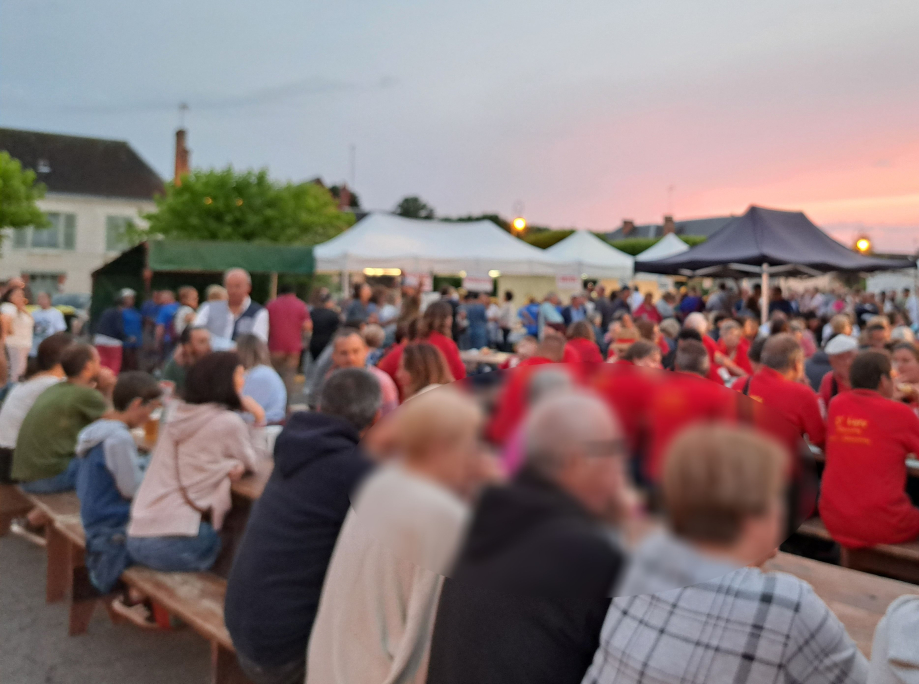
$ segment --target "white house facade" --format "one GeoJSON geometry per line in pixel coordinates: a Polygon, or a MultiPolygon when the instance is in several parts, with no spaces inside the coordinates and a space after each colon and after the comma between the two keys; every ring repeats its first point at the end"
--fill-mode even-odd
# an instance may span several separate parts
{"type": "Polygon", "coordinates": [[[0,148],[34,171],[47,188],[45,196],[38,204],[48,217],[51,224],[46,228],[6,229],[0,253],[0,280],[15,276],[25,276],[33,293],[40,292],[90,293],[92,284],[91,273],[126,248],[124,232],[129,225],[144,226],[143,216],[155,210],[154,196],[163,192],[163,181],[126,142],[6,129],[0,129],[0,148]]]}

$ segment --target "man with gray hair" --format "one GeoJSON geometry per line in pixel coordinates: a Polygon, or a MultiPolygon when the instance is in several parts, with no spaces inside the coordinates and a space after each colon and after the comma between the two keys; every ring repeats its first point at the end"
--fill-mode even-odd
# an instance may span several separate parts
{"type": "Polygon", "coordinates": [[[239,334],[253,334],[267,343],[269,330],[269,317],[266,309],[252,300],[250,296],[252,286],[250,274],[242,268],[232,268],[225,273],[223,282],[228,295],[227,300],[215,300],[206,302],[200,309],[194,321],[195,327],[205,327],[211,332],[214,349],[229,349],[239,334]]]}
{"type": "Polygon", "coordinates": [[[228,583],[225,605],[225,620],[243,669],[254,684],[303,684],[306,651],[326,573],[339,532],[350,507],[351,494],[373,466],[360,444],[361,438],[379,418],[382,399],[378,380],[365,369],[350,368],[336,371],[324,383],[318,412],[294,412],[276,441],[273,472],[257,505],[253,508],[228,583]]]}
{"type": "Polygon", "coordinates": [[[625,495],[624,462],[626,447],[619,424],[601,398],[583,391],[570,390],[553,393],[537,403],[525,421],[525,466],[507,486],[489,488],[482,494],[452,575],[445,581],[435,623],[428,679],[429,684],[526,682],[560,684],[580,682],[596,649],[605,612],[625,558],[613,541],[608,524],[616,519],[625,495]]]}

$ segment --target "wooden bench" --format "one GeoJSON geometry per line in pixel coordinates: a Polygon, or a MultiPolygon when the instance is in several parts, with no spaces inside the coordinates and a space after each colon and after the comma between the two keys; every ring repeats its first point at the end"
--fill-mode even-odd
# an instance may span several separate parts
{"type": "Polygon", "coordinates": [[[73,569],[83,565],[83,550],[85,543],[80,517],[80,502],[74,491],[51,494],[24,494],[31,505],[42,511],[51,521],[46,527],[47,562],[46,585],[46,602],[51,603],[63,600],[70,591],[72,584],[73,569]]]}
{"type": "Polygon", "coordinates": [[[865,655],[870,656],[873,635],[877,624],[893,600],[904,594],[919,594],[919,587],[909,584],[785,553],[779,553],[777,557],[767,562],[766,570],[787,572],[807,581],[845,626],[847,631],[865,655]]]}
{"type": "Polygon", "coordinates": [[[210,573],[167,573],[154,571],[140,566],[134,566],[125,571],[122,576],[124,582],[149,597],[171,614],[176,616],[210,642],[212,661],[212,681],[216,684],[248,684],[249,680],[244,675],[239,667],[234,648],[224,620],[224,602],[226,591],[226,580],[210,573]]]}
{"type": "Polygon", "coordinates": [[[8,484],[0,484],[0,537],[8,532],[12,520],[25,514],[33,507],[26,497],[16,485],[8,484]]]}
{"type": "MultiPolygon", "coordinates": [[[[224,623],[224,601],[227,581],[211,573],[165,573],[138,566],[127,569],[122,576],[123,582],[144,594],[170,614],[179,618],[211,643],[213,683],[218,684],[243,684],[248,682],[239,668],[232,642],[224,623]]],[[[116,622],[121,620],[108,608],[113,596],[101,596],[92,586],[84,563],[85,535],[79,515],[79,500],[74,491],[59,494],[27,495],[27,501],[47,514],[52,521],[46,528],[47,552],[46,599],[49,603],[62,600],[70,593],[69,634],[73,636],[86,633],[97,602],[104,600],[110,615],[116,622]]]]}
{"type": "MultiPolygon", "coordinates": [[[[843,567],[891,577],[913,583],[919,584],[919,540],[900,544],[875,546],[866,548],[852,549],[840,545],[840,562],[843,567]]],[[[803,523],[797,530],[798,534],[835,543],[822,521],[818,518],[811,518],[803,523]]]]}

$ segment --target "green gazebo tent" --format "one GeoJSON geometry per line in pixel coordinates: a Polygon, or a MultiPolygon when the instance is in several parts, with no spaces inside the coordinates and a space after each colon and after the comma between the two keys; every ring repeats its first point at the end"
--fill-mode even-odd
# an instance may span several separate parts
{"type": "Polygon", "coordinates": [[[208,285],[221,282],[223,272],[231,268],[244,268],[253,276],[253,299],[263,302],[275,295],[278,274],[309,276],[315,271],[312,247],[270,243],[163,240],[145,241],[129,249],[93,273],[91,316],[93,321],[105,309],[112,305],[118,292],[124,288],[134,289],[138,294],[138,303],[146,298],[152,290],[173,289],[186,285],[195,286],[201,294],[208,285]]]}

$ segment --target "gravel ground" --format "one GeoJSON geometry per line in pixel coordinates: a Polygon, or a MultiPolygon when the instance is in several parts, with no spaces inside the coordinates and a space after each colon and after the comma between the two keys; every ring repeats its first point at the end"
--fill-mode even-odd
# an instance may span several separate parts
{"type": "Polygon", "coordinates": [[[0,539],[0,683],[10,684],[206,684],[210,671],[209,644],[187,627],[169,632],[145,631],[129,625],[112,625],[101,603],[97,608],[88,632],[78,637],[67,636],[68,602],[49,605],[44,600],[45,551],[9,533],[0,539]]]}

